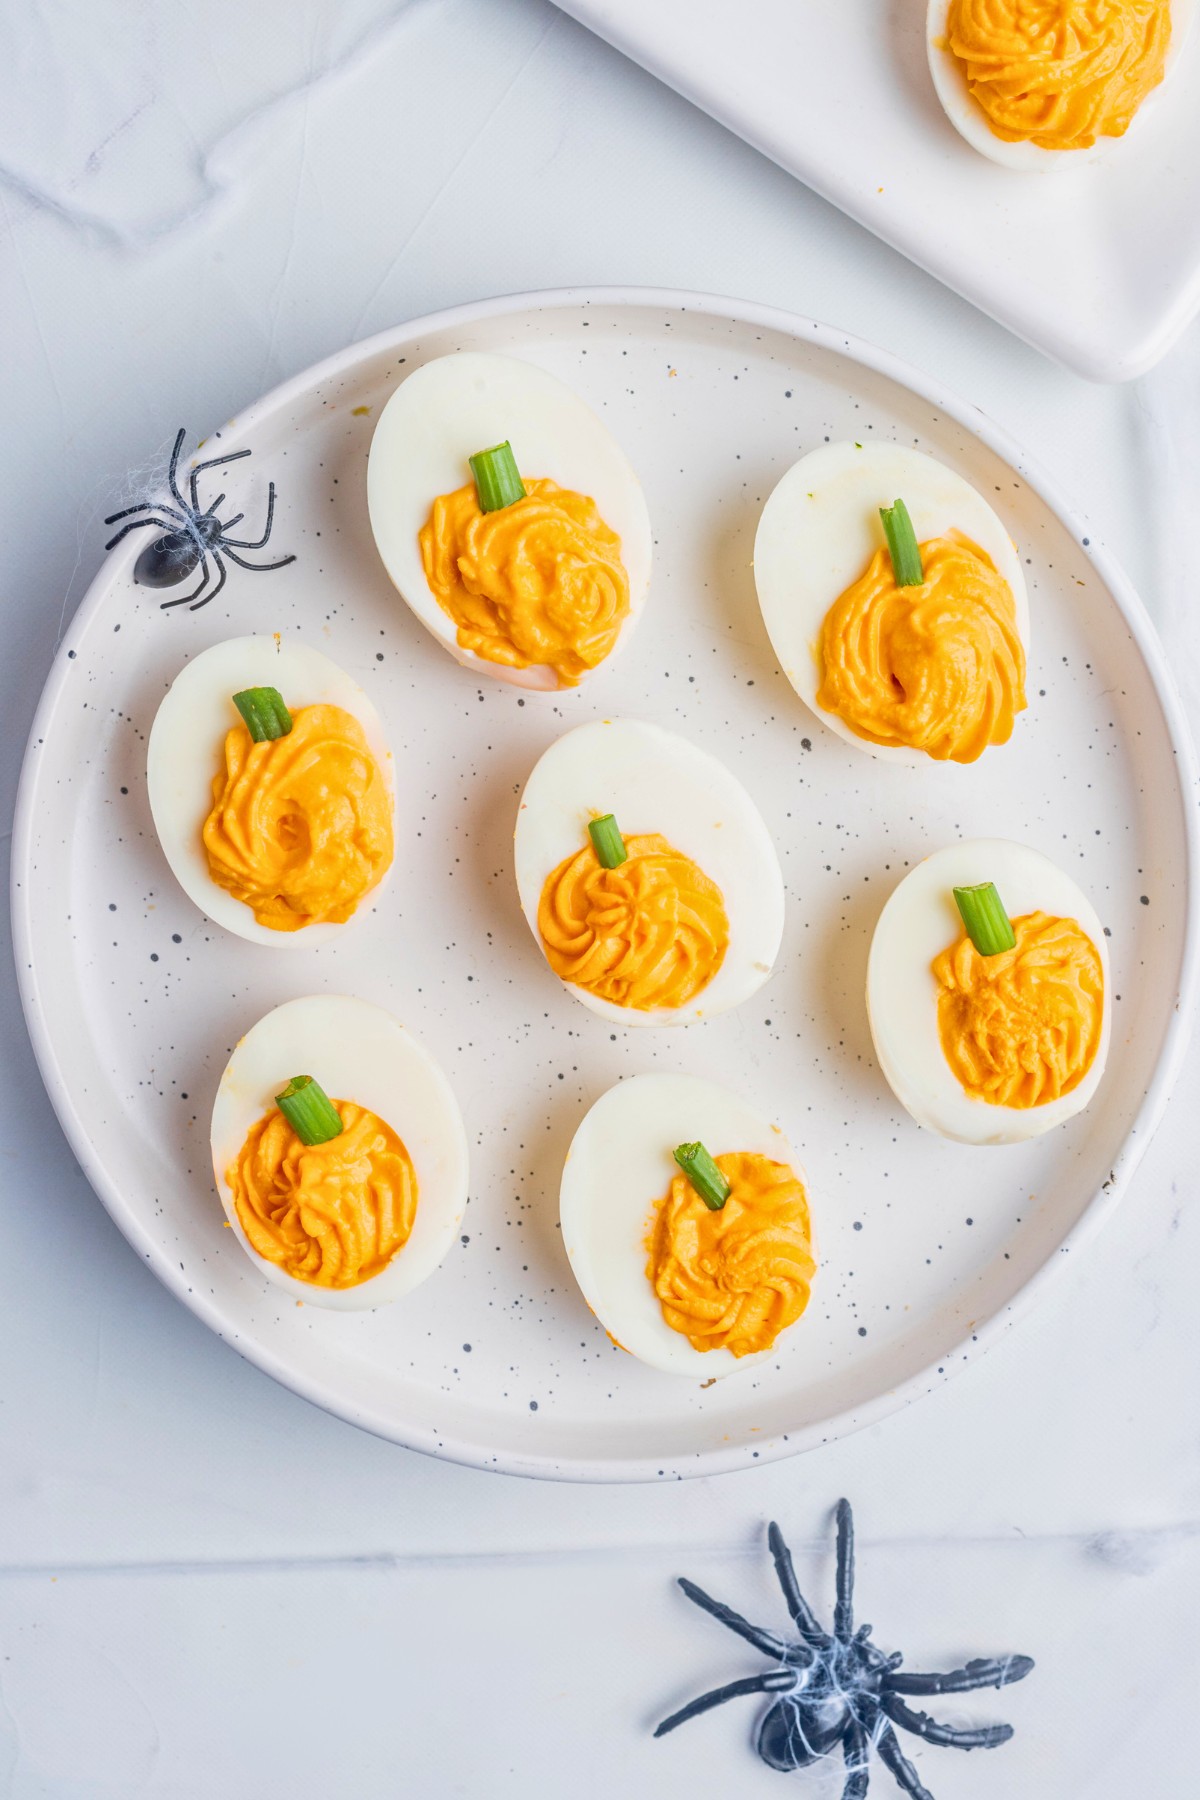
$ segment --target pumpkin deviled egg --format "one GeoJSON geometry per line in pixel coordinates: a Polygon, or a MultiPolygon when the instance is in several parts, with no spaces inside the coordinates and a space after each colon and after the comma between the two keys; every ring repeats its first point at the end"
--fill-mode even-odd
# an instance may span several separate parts
{"type": "Polygon", "coordinates": [[[660,727],[629,719],[588,723],[560,737],[539,759],[522,793],[515,832],[516,875],[523,911],[551,969],[584,1004],[616,1024],[632,1026],[688,1024],[738,1005],[767,981],[780,946],[784,912],[783,878],[768,830],[744,787],[714,757],[660,727]]]}
{"type": "Polygon", "coordinates": [[[926,33],[930,73],[940,102],[960,136],[988,159],[1019,171],[1042,172],[1090,161],[1121,139],[1173,69],[1196,12],[1195,0],[929,0],[926,33]]]}
{"type": "Polygon", "coordinates": [[[238,1043],[219,1084],[210,1128],[214,1177],[230,1226],[260,1274],[298,1300],[342,1310],[375,1307],[410,1291],[432,1274],[456,1239],[467,1199],[467,1147],[461,1116],[446,1078],[428,1051],[385,1011],[360,999],[322,994],[288,1002],[262,1018],[238,1043]]]}
{"type": "Polygon", "coordinates": [[[1008,1144],[1038,1136],[1080,1112],[1091,1100],[1104,1072],[1111,1032],[1111,986],[1104,928],[1077,883],[1041,854],[1016,842],[993,839],[956,843],[922,861],[901,881],[884,907],[875,931],[868,962],[867,1003],[875,1049],[888,1082],[917,1123],[948,1138],[972,1144],[1008,1144]]]}
{"type": "Polygon", "coordinates": [[[405,379],[384,408],[371,442],[367,499],[376,542],[391,579],[418,618],[462,665],[524,688],[550,690],[576,686],[608,660],[633,629],[645,600],[652,554],[649,518],[637,475],[606,427],[573,391],[545,370],[509,356],[461,351],[424,364],[405,379]]]}
{"type": "Polygon", "coordinates": [[[182,669],[159,706],[148,744],[148,791],[156,830],[171,869],[188,895],[212,920],[241,936],[262,944],[315,943],[336,935],[381,885],[393,864],[393,761],[378,715],[362,689],[332,661],[311,647],[277,634],[229,640],[200,653],[182,669]]]}
{"type": "Polygon", "coordinates": [[[966,480],[926,455],[900,445],[837,443],[808,454],[783,476],[766,503],[756,535],[754,566],[760,608],[781,668],[799,695],[837,735],[884,760],[970,762],[1010,737],[1016,716],[1024,707],[1030,621],[1025,586],[1016,549],[993,509],[966,480]]]}
{"type": "Polygon", "coordinates": [[[805,1312],[816,1267],[806,1182],[781,1131],[739,1097],[709,1081],[673,1074],[645,1074],[622,1080],[595,1103],[576,1131],[564,1168],[559,1201],[563,1242],[585,1301],[617,1345],[656,1369],[707,1381],[761,1360],[805,1312]]]}

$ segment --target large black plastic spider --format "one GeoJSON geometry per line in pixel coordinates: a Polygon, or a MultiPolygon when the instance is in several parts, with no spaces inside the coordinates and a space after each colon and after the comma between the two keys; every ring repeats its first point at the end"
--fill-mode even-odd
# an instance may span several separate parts
{"type": "Polygon", "coordinates": [[[974,1660],[949,1673],[900,1673],[901,1652],[885,1655],[870,1642],[871,1625],[853,1629],[854,1549],[853,1514],[844,1498],[837,1506],[837,1577],[833,1633],[824,1632],[798,1588],[791,1555],[775,1522],[769,1526],[768,1540],[780,1586],[799,1637],[792,1641],[753,1625],[684,1577],[678,1581],[686,1596],[779,1665],[764,1674],[743,1678],[698,1697],[657,1726],[655,1738],[719,1704],[743,1695],[768,1693],[776,1696],[759,1724],[756,1752],[772,1768],[786,1773],[815,1764],[841,1744],[847,1772],[841,1800],[860,1800],[867,1794],[871,1745],[911,1800],[933,1800],[914,1767],[905,1757],[893,1727],[898,1724],[930,1743],[965,1749],[996,1747],[1014,1734],[1008,1723],[970,1729],[951,1728],[906,1705],[901,1696],[957,1693],[989,1686],[1001,1688],[1025,1677],[1035,1665],[1026,1655],[974,1660]]]}
{"type": "Polygon", "coordinates": [[[221,492],[207,509],[201,510],[197,477],[204,471],[251,455],[248,448],[199,462],[188,474],[190,504],[180,492],[176,476],[186,430],[180,429],[175,440],[166,477],[174,505],[146,502],[120,510],[104,520],[107,525],[132,518],[104,547],[110,551],[130,532],[146,526],[155,526],[164,534],[143,548],[134,569],[134,581],[153,588],[176,586],[202,565],[202,580],[191,593],[161,603],[163,610],[189,603],[192,611],[204,606],[218,594],[228,578],[223,556],[243,568],[256,572],[280,568],[296,560],[294,553],[267,564],[253,564],[235,553],[239,550],[263,548],[271,535],[275,498],[274,482],[269,484],[267,515],[263,533],[258,540],[239,540],[226,534],[244,518],[242,512],[223,522],[215,514],[226,496],[221,492]],[[205,592],[212,577],[210,561],[216,565],[219,577],[210,592],[205,592]],[[130,518],[137,513],[147,517],[130,518]]]}

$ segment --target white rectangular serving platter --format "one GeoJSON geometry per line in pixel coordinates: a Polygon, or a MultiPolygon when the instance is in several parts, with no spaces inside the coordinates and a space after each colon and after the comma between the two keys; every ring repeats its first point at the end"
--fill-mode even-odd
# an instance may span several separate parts
{"type": "Polygon", "coordinates": [[[1168,85],[1105,159],[1046,176],[998,167],[971,148],[950,125],[933,91],[925,60],[925,0],[600,0],[556,0],[560,7],[1032,345],[1084,376],[1105,382],[1131,379],[1160,361],[1200,307],[1200,31],[1193,30],[1168,85]]]}
{"type": "Polygon", "coordinates": [[[399,327],[298,376],[230,423],[220,444],[254,453],[221,474],[232,505],[258,519],[269,479],[279,487],[272,553],[298,559],[270,575],[239,572],[203,611],[159,611],[158,594],[133,584],[137,534],[105,560],[58,653],[29,743],[14,834],[14,937],[25,1014],[49,1093],[86,1174],[145,1263],[227,1342],[303,1395],[395,1441],[489,1468],[570,1479],[672,1479],[785,1456],[879,1417],[965,1365],[1009,1324],[1113,1207],[1160,1114],[1180,1057],[1196,967],[1195,762],[1153,631],[1121,572],[1013,444],[983,418],[884,354],[788,313],[690,294],[599,289],[485,302],[399,327]],[[655,566],[645,615],[623,654],[581,690],[533,695],[459,668],[404,606],[383,571],[366,515],[366,461],[374,423],[397,382],[428,358],[461,348],[506,351],[554,371],[596,408],[640,472],[655,533],[655,566]],[[1029,705],[1009,745],[969,767],[884,764],[826,731],[780,674],[757,607],[750,559],[762,502],[797,456],[830,438],[913,443],[957,469],[994,504],[1026,558],[1032,617],[1029,705]],[[783,949],[769,984],[738,1010],[684,1029],[621,1030],[582,1007],[550,972],[521,915],[511,856],[518,795],[539,754],[571,724],[623,715],[655,720],[718,755],[752,792],[779,850],[788,896],[783,949]],[[466,1120],[472,1172],[462,1239],[423,1287],[392,1306],[353,1316],[304,1305],[266,1282],[225,1226],[208,1155],[212,1097],[234,1042],[264,1013],[285,1000],[313,992],[355,993],[387,1007],[430,1048],[448,1073],[466,1120]],[[225,637],[299,632],[359,680],[381,713],[397,759],[398,866],[372,908],[334,943],[264,947],[231,936],[205,918],[176,885],[157,842],[146,798],[146,739],[161,696],[186,660],[225,637]],[[614,1346],[579,1295],[558,1232],[558,1186],[567,1149],[583,1112],[619,1077],[660,1068],[706,1077],[739,1091],[783,1127],[808,1173],[821,1264],[809,1310],[771,1358],[713,1385],[654,1372],[614,1346]],[[891,1094],[873,1055],[863,996],[868,945],[884,898],[910,865],[951,839],[991,834],[1024,839],[1078,879],[1111,932],[1115,1040],[1097,1101],[1074,1121],[1026,1145],[974,1150],[919,1130],[891,1094]]]}

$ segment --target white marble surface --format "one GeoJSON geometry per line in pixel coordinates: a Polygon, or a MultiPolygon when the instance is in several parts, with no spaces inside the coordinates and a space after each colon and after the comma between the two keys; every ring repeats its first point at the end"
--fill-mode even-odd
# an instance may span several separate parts
{"type": "MultiPolygon", "coordinates": [[[[18,1800],[237,1800],[540,1793],[783,1792],[746,1751],[752,1701],[653,1743],[648,1725],[694,1691],[755,1668],[756,1658],[689,1608],[669,1579],[687,1572],[765,1621],[775,1607],[759,1547],[764,1519],[777,1515],[797,1542],[802,1579],[826,1601],[828,1508],[845,1491],[859,1510],[861,1606],[884,1641],[935,1667],[996,1648],[1030,1651],[1040,1664],[1025,1686],[971,1710],[1014,1719],[1019,1735],[997,1753],[922,1752],[918,1766],[940,1800],[995,1795],[1078,1800],[1193,1791],[1194,1611],[1200,1599],[1200,1328],[1194,1108],[1200,1052],[1112,1227],[1029,1321],[961,1379],[857,1438],[775,1467],[667,1489],[585,1489],[519,1482],[440,1465],[363,1436],[282,1391],[215,1340],[143,1271],[87,1187],[62,1139],[32,1064],[6,966],[1,1070],[0,1793],[18,1800]]],[[[1200,643],[1193,589],[1200,339],[1195,329],[1157,373],[1126,389],[1097,389],[1051,367],[539,0],[272,0],[50,7],[8,8],[0,70],[0,309],[7,380],[0,583],[8,632],[0,672],[6,814],[36,694],[62,627],[99,562],[108,499],[181,421],[203,433],[283,376],[350,339],[434,307],[480,294],[576,282],[642,282],[741,293],[831,319],[933,369],[1023,439],[1066,482],[1137,579],[1200,719],[1200,643]]],[[[836,1779],[794,1775],[795,1793],[837,1794],[836,1779]]]]}

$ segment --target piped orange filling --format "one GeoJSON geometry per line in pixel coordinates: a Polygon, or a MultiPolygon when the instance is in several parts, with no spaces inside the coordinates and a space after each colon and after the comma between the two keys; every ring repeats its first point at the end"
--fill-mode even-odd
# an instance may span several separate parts
{"type": "Polygon", "coordinates": [[[1099,136],[1121,137],[1145,98],[1162,81],[1172,28],[1170,0],[951,0],[945,42],[962,66],[971,93],[996,137],[1009,142],[1026,141],[1051,151],[1089,148],[1099,136]]]}
{"type": "Polygon", "coordinates": [[[1104,987],[1102,963],[1096,946],[1075,920],[1037,911],[1012,919],[1016,947],[993,956],[981,956],[967,935],[938,955],[931,967],[939,989],[937,1008],[939,1036],[949,1067],[969,1095],[992,1104],[1023,1108],[1045,1105],[1071,1092],[1086,1077],[1099,1048],[1103,1022],[1104,987]]]}
{"type": "Polygon", "coordinates": [[[602,867],[590,842],[555,868],[543,886],[538,909],[538,927],[548,961],[560,978],[619,1006],[642,1010],[680,1007],[692,999],[717,975],[729,943],[729,924],[721,889],[689,858],[656,833],[626,837],[627,860],[614,869],[602,867]]]}
{"type": "Polygon", "coordinates": [[[239,1220],[254,1251],[295,1278],[324,1288],[349,1289],[380,1273],[409,1239],[418,1201],[417,1177],[403,1141],[378,1115],[352,1102],[334,1100],[344,1132],[325,1143],[306,1147],[277,1108],[253,1126],[238,1157],[225,1173],[239,1220]]]}
{"type": "Polygon", "coordinates": [[[647,1241],[647,1275],[661,1304],[664,1320],[700,1351],[726,1347],[737,1358],[771,1348],[779,1334],[801,1316],[808,1303],[815,1269],[809,1209],[803,1184],[789,1166],[753,1152],[718,1154],[716,1164],[732,1187],[722,1208],[711,1211],[682,1173],[673,1179],[667,1195],[658,1203],[647,1241]]]}
{"type": "Polygon", "coordinates": [[[629,586],[618,535],[605,524],[592,499],[544,479],[525,480],[526,497],[498,510],[481,512],[474,483],[436,499],[419,539],[425,576],[439,604],[455,624],[458,645],[489,661],[516,668],[544,665],[554,668],[561,686],[571,686],[610,655],[629,610],[629,586]]]}
{"type": "Polygon", "coordinates": [[[975,761],[989,745],[1007,742],[1017,713],[1025,708],[1025,661],[1012,590],[981,548],[955,532],[920,544],[924,580],[921,586],[897,587],[887,548],[877,551],[863,575],[835,601],[824,620],[820,643],[821,680],[817,705],[841,718],[856,735],[876,744],[917,748],[936,760],[975,761]]]}
{"type": "Polygon", "coordinates": [[[231,728],[224,741],[224,767],[213,780],[213,807],[203,826],[203,844],[212,881],[250,908],[259,924],[288,933],[318,922],[344,923],[385,874],[394,856],[391,798],[358,719],[337,706],[318,704],[297,709],[288,735],[255,744],[244,724],[231,728]]]}

